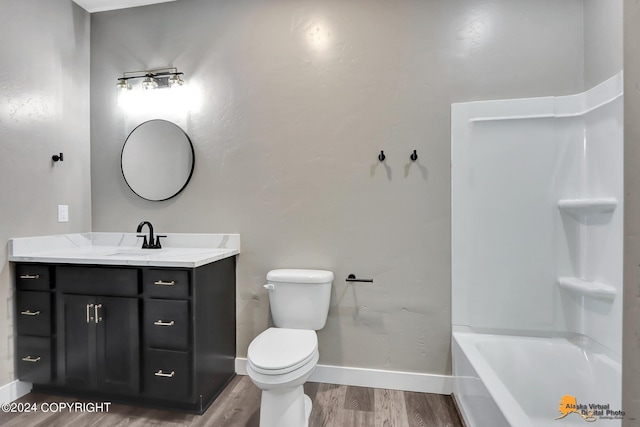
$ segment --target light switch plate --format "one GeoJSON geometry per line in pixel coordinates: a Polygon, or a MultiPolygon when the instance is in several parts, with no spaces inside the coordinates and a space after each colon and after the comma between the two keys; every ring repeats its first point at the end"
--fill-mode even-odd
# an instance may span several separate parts
{"type": "Polygon", "coordinates": [[[69,216],[68,205],[58,205],[58,222],[68,222],[69,220],[69,216]]]}

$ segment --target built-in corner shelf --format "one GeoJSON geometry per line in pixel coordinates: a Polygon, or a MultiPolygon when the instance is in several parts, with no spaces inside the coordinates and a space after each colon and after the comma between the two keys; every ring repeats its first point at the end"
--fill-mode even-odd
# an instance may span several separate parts
{"type": "Polygon", "coordinates": [[[612,300],[615,299],[617,292],[613,286],[598,282],[590,282],[574,277],[559,277],[557,281],[560,287],[569,291],[596,298],[608,300],[612,300]]]}
{"type": "Polygon", "coordinates": [[[563,199],[558,201],[558,206],[562,211],[566,211],[575,214],[580,214],[584,215],[608,213],[612,212],[616,209],[618,202],[616,198],[610,197],[604,197],[600,198],[587,198],[563,199]]]}

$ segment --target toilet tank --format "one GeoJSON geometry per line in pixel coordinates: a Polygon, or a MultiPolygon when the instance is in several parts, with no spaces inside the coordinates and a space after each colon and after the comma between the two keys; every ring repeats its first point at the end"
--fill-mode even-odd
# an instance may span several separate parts
{"type": "Polygon", "coordinates": [[[334,276],[332,271],[299,269],[279,269],[270,271],[267,275],[267,282],[265,286],[269,291],[269,299],[274,325],[279,328],[303,329],[316,330],[322,329],[325,325],[328,315],[331,291],[331,286],[334,276]]]}

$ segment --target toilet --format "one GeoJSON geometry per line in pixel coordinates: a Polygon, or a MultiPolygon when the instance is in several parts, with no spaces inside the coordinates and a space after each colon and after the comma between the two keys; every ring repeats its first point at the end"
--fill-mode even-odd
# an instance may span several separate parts
{"type": "Polygon", "coordinates": [[[260,416],[260,427],[307,427],[312,405],[310,398],[304,394],[303,386],[315,368],[319,357],[317,336],[315,331],[324,328],[329,310],[331,287],[334,276],[331,271],[296,269],[279,269],[270,271],[267,275],[267,282],[264,286],[269,292],[270,307],[275,327],[269,328],[257,336],[249,345],[247,359],[247,373],[254,384],[262,390],[260,416]]]}

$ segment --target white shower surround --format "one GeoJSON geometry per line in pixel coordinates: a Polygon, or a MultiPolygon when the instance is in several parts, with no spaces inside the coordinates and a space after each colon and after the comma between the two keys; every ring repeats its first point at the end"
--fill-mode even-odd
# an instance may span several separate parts
{"type": "MultiPolygon", "coordinates": [[[[622,212],[623,191],[622,72],[584,93],[568,96],[475,102],[452,104],[452,322],[455,330],[515,336],[513,346],[523,336],[549,337],[548,344],[539,347],[558,359],[565,358],[566,345],[554,345],[559,337],[583,337],[573,343],[587,342],[602,350],[614,365],[620,363],[622,332],[622,212]]],[[[473,357],[482,357],[481,352],[465,352],[454,332],[454,375],[462,375],[464,363],[475,364],[473,357]]],[[[500,382],[496,366],[477,373],[483,385],[500,382]]],[[[612,405],[620,400],[619,374],[605,388],[617,391],[609,399],[612,405]]],[[[468,389],[458,387],[454,391],[462,405],[469,398],[468,389]]],[[[588,394],[587,390],[574,389],[567,385],[566,394],[588,394]]],[[[537,376],[546,374],[543,369],[532,373],[537,376]]],[[[492,360],[477,363],[491,365],[492,360]]]]}

